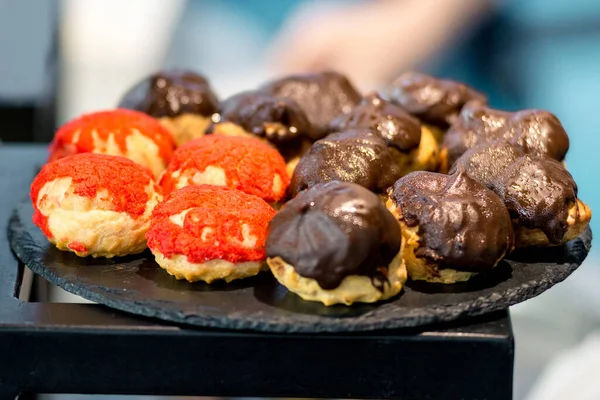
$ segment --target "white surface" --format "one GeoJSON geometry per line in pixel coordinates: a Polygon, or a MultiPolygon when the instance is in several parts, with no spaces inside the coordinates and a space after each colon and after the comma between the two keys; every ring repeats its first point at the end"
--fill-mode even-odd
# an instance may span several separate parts
{"type": "Polygon", "coordinates": [[[581,344],[570,350],[564,351],[552,360],[532,390],[526,400],[561,400],[565,399],[576,400],[600,400],[600,384],[599,380],[600,362],[600,330],[589,335],[581,344]]]}
{"type": "Polygon", "coordinates": [[[185,4],[185,0],[84,0],[63,0],[61,4],[61,27],[60,38],[63,51],[59,103],[59,124],[85,112],[115,107],[126,89],[131,86],[138,80],[161,67],[171,39],[172,32],[185,4]]]}

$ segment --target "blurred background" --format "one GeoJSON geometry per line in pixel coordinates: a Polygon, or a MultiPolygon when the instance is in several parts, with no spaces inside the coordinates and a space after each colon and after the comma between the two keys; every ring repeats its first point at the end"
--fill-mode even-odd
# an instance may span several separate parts
{"type": "MultiPolygon", "coordinates": [[[[334,69],[347,74],[361,90],[380,90],[405,70],[417,69],[442,77],[463,81],[488,94],[492,107],[504,109],[539,108],[549,110],[559,117],[571,138],[571,148],[566,161],[579,186],[579,196],[595,210],[600,210],[600,186],[596,177],[600,166],[600,141],[596,118],[600,111],[600,2],[596,0],[530,0],[522,3],[515,0],[195,0],[0,0],[0,140],[49,142],[56,127],[83,112],[114,107],[121,96],[130,86],[150,73],[165,67],[188,68],[206,75],[221,98],[254,87],[271,78],[289,73],[334,69]]],[[[600,364],[600,252],[594,247],[587,261],[572,277],[543,295],[511,309],[516,340],[515,399],[600,399],[600,382],[596,379],[600,364]]],[[[50,295],[54,301],[79,301],[55,289],[50,295]]],[[[600,233],[600,220],[592,219],[592,229],[600,233]]]]}

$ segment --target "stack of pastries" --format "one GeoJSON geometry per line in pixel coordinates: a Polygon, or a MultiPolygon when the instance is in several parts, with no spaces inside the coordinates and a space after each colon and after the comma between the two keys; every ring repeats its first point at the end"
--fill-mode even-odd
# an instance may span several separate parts
{"type": "Polygon", "coordinates": [[[401,75],[384,93],[359,93],[346,76],[332,72],[288,76],[219,101],[206,78],[192,71],[163,71],[144,79],[124,94],[118,108],[79,116],[59,129],[50,146],[49,160],[32,183],[33,220],[53,245],[82,257],[112,257],[139,253],[149,248],[159,266],[177,279],[208,282],[241,279],[269,270],[282,285],[306,300],[332,305],[382,301],[400,293],[407,279],[450,284],[490,271],[516,248],[557,246],[580,235],[591,221],[591,209],[577,197],[577,186],[563,163],[570,141],[558,118],[544,110],[501,111],[489,108],[485,95],[461,83],[412,72],[401,75]]]}

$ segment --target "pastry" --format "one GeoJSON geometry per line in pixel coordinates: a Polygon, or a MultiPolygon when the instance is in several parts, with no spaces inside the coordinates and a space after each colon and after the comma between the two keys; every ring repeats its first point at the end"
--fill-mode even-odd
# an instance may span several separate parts
{"type": "Polygon", "coordinates": [[[172,134],[178,146],[190,140],[202,136],[209,125],[212,121],[213,115],[217,113],[219,103],[208,82],[204,77],[191,71],[171,70],[156,73],[146,78],[131,88],[120,101],[119,107],[140,111],[158,119],[172,134]]]}
{"type": "Polygon", "coordinates": [[[249,91],[237,94],[222,102],[220,106],[220,117],[219,122],[213,124],[208,129],[211,133],[238,136],[251,136],[259,138],[274,146],[282,154],[287,164],[290,177],[300,158],[314,140],[314,131],[306,116],[293,99],[272,96],[258,91],[249,91]]]}
{"type": "Polygon", "coordinates": [[[518,145],[526,152],[536,155],[544,155],[559,161],[563,160],[569,148],[569,138],[558,118],[547,111],[532,109],[523,110],[516,112],[509,112],[492,109],[477,103],[469,103],[463,109],[459,117],[445,135],[442,144],[442,170],[448,170],[452,165],[465,151],[479,144],[502,140],[518,145]]]}
{"type": "Polygon", "coordinates": [[[461,171],[466,173],[472,178],[496,192],[508,209],[513,219],[516,238],[516,247],[559,245],[577,237],[585,230],[591,218],[591,212],[588,206],[577,198],[577,186],[570,174],[561,163],[548,157],[528,154],[520,147],[503,141],[484,143],[467,151],[456,162],[450,173],[461,171]]]}
{"type": "Polygon", "coordinates": [[[411,172],[420,170],[433,171],[438,171],[442,162],[440,145],[442,134],[440,130],[435,127],[424,124],[421,127],[421,138],[418,149],[412,154],[411,161],[406,172],[411,172]]]}
{"type": "Polygon", "coordinates": [[[148,228],[152,210],[162,197],[150,171],[134,162],[123,157],[99,154],[85,153],[66,157],[45,165],[32,182],[30,194],[34,210],[33,221],[58,249],[72,252],[79,256],[110,257],[139,253],[146,248],[145,234],[148,228]]]}
{"type": "Polygon", "coordinates": [[[503,202],[495,193],[462,172],[449,175],[423,171],[411,173],[398,180],[394,185],[386,205],[400,223],[405,242],[403,256],[410,279],[449,284],[467,280],[478,273],[491,270],[513,248],[514,236],[510,216],[503,202]]]}
{"type": "Polygon", "coordinates": [[[473,101],[484,104],[487,102],[486,96],[464,84],[450,80],[440,79],[422,73],[408,72],[403,74],[393,82],[389,91],[390,101],[400,106],[426,124],[445,130],[455,121],[464,105],[469,101],[473,101]]]}
{"type": "Polygon", "coordinates": [[[402,175],[402,171],[397,164],[393,154],[380,134],[364,129],[355,129],[331,134],[313,144],[301,159],[295,170],[290,183],[290,196],[295,196],[301,191],[320,183],[336,180],[346,182],[355,183],[379,194],[384,195],[389,187],[402,175]]]}
{"type": "Polygon", "coordinates": [[[387,211],[376,195],[356,184],[333,181],[316,185],[302,192],[283,207],[270,222],[266,244],[267,262],[276,279],[289,290],[306,300],[318,301],[328,306],[339,303],[349,305],[356,302],[374,302],[392,297],[400,292],[406,280],[406,272],[401,255],[402,239],[399,226],[392,215],[387,211]]]}
{"type": "Polygon", "coordinates": [[[109,110],[86,114],[70,121],[58,129],[49,148],[49,161],[53,161],[69,155],[81,153],[99,153],[126,157],[151,170],[156,178],[164,171],[172,156],[174,149],[174,143],[169,133],[154,119],[142,113],[123,109],[109,110]]]}
{"type": "Polygon", "coordinates": [[[193,184],[206,184],[231,187],[259,197],[270,203],[275,203],[283,200],[289,183],[289,177],[286,170],[286,165],[281,155],[272,147],[257,138],[248,137],[217,135],[208,135],[192,140],[177,149],[171,162],[160,180],[160,184],[166,194],[174,190],[193,184]]]}
{"type": "Polygon", "coordinates": [[[342,114],[333,120],[330,125],[330,131],[335,132],[340,132],[350,129],[360,128],[371,130],[380,134],[390,149],[402,171],[402,175],[415,170],[436,170],[439,164],[439,146],[430,129],[425,127],[422,130],[420,121],[410,115],[400,107],[382,98],[378,94],[374,93],[367,96],[347,114],[342,114]]]}
{"type": "Polygon", "coordinates": [[[256,275],[265,267],[265,241],[269,222],[275,213],[274,209],[257,196],[247,194],[231,188],[208,185],[189,186],[171,193],[157,206],[152,214],[150,228],[147,233],[148,246],[154,255],[159,266],[178,279],[184,279],[191,282],[202,281],[209,283],[221,279],[228,282],[256,275]]]}
{"type": "Polygon", "coordinates": [[[331,71],[317,73],[288,76],[268,83],[261,88],[262,91],[274,96],[293,99],[305,114],[314,129],[314,141],[327,135],[331,120],[341,114],[347,113],[361,101],[361,95],[344,75],[331,71]]]}

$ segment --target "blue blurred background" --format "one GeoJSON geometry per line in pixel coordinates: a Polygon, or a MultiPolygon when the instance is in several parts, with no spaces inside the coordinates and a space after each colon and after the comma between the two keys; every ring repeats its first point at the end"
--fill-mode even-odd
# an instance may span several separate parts
{"type": "MultiPolygon", "coordinates": [[[[600,185],[596,184],[600,163],[600,137],[595,116],[600,115],[600,2],[596,0],[515,1],[469,0],[306,1],[298,0],[68,0],[62,1],[0,0],[0,119],[3,123],[0,138],[4,141],[49,141],[56,126],[83,112],[113,107],[126,89],[147,74],[163,67],[191,68],[206,75],[221,98],[255,86],[276,75],[331,67],[347,74],[363,91],[384,88],[395,76],[409,69],[423,70],[439,76],[461,80],[487,93],[493,107],[505,109],[542,108],[557,114],[572,139],[566,164],[578,183],[580,197],[595,210],[600,210],[600,185]]],[[[600,252],[595,247],[583,267],[563,284],[511,310],[516,338],[515,399],[600,399],[600,384],[595,378],[600,367],[600,252]]],[[[78,301],[56,290],[55,301],[78,301]]],[[[591,220],[593,230],[600,233],[600,217],[591,220]]]]}

